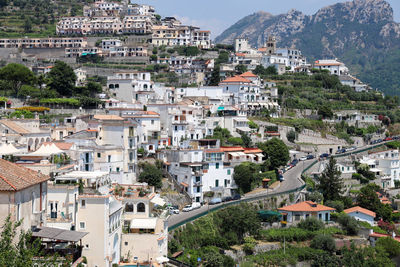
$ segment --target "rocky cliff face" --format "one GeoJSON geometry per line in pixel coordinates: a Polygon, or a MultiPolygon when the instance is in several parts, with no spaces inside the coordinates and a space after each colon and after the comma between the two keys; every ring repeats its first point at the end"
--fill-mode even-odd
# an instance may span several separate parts
{"type": "Polygon", "coordinates": [[[295,46],[303,51],[305,55],[311,59],[326,57],[337,57],[344,61],[354,73],[358,75],[373,86],[392,94],[400,94],[400,82],[399,73],[394,74],[392,65],[390,71],[386,69],[387,63],[399,65],[395,68],[400,70],[400,24],[393,21],[393,10],[388,2],[382,0],[356,0],[348,2],[340,3],[323,8],[313,15],[308,16],[297,10],[291,10],[287,13],[275,16],[265,12],[260,12],[247,16],[233,25],[216,38],[216,43],[223,43],[232,44],[235,38],[242,37],[248,38],[252,46],[262,46],[268,35],[275,35],[280,47],[286,46],[290,47],[295,46]],[[379,79],[378,70],[380,74],[384,73],[384,79],[379,79]]]}

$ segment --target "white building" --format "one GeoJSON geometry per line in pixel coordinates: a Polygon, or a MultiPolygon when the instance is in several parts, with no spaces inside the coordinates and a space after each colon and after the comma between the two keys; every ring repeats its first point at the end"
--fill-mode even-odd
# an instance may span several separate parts
{"type": "Polygon", "coordinates": [[[283,218],[282,220],[291,223],[297,223],[310,217],[315,217],[323,221],[330,222],[330,213],[336,210],[333,208],[318,204],[311,201],[302,202],[280,208],[277,210],[282,214],[283,218]]]}
{"type": "Polygon", "coordinates": [[[329,59],[327,60],[319,60],[315,61],[314,66],[314,68],[316,68],[320,70],[328,70],[332,75],[336,75],[341,76],[339,75],[344,75],[348,74],[348,69],[345,65],[344,63],[337,61],[337,59],[329,59]]]}
{"type": "Polygon", "coordinates": [[[355,207],[354,207],[347,209],[344,210],[345,213],[354,218],[358,221],[362,221],[367,222],[372,226],[375,225],[375,221],[374,220],[376,216],[376,213],[367,209],[357,206],[355,207]]]}
{"type": "Polygon", "coordinates": [[[129,102],[134,103],[146,101],[149,99],[151,94],[154,94],[153,88],[153,84],[150,73],[146,72],[140,72],[131,71],[127,72],[118,72],[111,76],[107,77],[107,87],[111,90],[112,96],[120,100],[129,102]]]}

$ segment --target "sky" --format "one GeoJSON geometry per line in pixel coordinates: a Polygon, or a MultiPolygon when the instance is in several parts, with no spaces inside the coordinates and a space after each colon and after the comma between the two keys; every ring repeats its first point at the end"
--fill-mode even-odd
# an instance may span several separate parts
{"type": "MultiPolygon", "coordinates": [[[[255,0],[134,0],[135,3],[149,4],[155,7],[157,13],[163,16],[172,16],[181,20],[184,24],[196,26],[200,27],[205,30],[211,30],[213,39],[230,26],[240,19],[257,11],[265,11],[275,15],[285,13],[292,9],[296,9],[308,15],[314,14],[319,9],[326,6],[340,2],[345,2],[345,0],[255,0]]],[[[395,22],[400,22],[400,0],[385,0],[390,3],[394,11],[395,22]]]]}

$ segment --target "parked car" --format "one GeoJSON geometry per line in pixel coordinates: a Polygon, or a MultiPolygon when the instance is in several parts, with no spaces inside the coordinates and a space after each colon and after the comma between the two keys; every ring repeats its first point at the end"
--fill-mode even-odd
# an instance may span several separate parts
{"type": "Polygon", "coordinates": [[[320,158],[326,158],[330,156],[329,153],[324,153],[320,155],[320,158]]]}
{"type": "Polygon", "coordinates": [[[291,164],[293,167],[297,165],[299,161],[296,159],[294,159],[291,163],[291,164]]]}
{"type": "Polygon", "coordinates": [[[281,182],[285,180],[284,179],[283,174],[279,174],[278,177],[281,182]]]}
{"type": "Polygon", "coordinates": [[[240,200],[241,199],[241,195],[239,194],[235,194],[232,198],[232,200],[240,200]]]}
{"type": "Polygon", "coordinates": [[[211,205],[213,205],[218,204],[222,202],[222,199],[220,198],[214,198],[208,203],[211,205]]]}
{"type": "Polygon", "coordinates": [[[378,143],[380,143],[384,141],[382,139],[378,139],[377,142],[378,143]]]}
{"type": "Polygon", "coordinates": [[[400,138],[399,136],[395,136],[391,138],[393,138],[393,140],[399,140],[400,138]]]}
{"type": "Polygon", "coordinates": [[[195,203],[192,203],[191,207],[192,205],[192,209],[197,209],[201,207],[201,203],[197,202],[193,202],[195,203]]]}
{"type": "Polygon", "coordinates": [[[188,212],[193,210],[193,209],[192,205],[187,205],[181,210],[184,212],[188,212]]]}
{"type": "Polygon", "coordinates": [[[348,148],[347,147],[346,151],[353,151],[357,149],[357,147],[353,146],[348,148]]]}
{"type": "Polygon", "coordinates": [[[307,160],[307,156],[303,156],[298,160],[303,161],[307,160]]]}
{"type": "Polygon", "coordinates": [[[312,159],[314,159],[314,156],[312,155],[307,155],[307,160],[312,159]]]}
{"type": "Polygon", "coordinates": [[[390,141],[394,139],[391,137],[386,137],[386,139],[385,137],[383,141],[390,141]]]}
{"type": "Polygon", "coordinates": [[[222,202],[226,202],[231,201],[233,200],[231,196],[227,196],[222,198],[222,202]]]}
{"type": "Polygon", "coordinates": [[[370,142],[370,146],[371,145],[377,144],[377,141],[379,140],[373,140],[370,142]]]}
{"type": "Polygon", "coordinates": [[[286,172],[292,168],[294,166],[291,165],[289,165],[285,167],[285,172],[286,172]]]}
{"type": "Polygon", "coordinates": [[[166,209],[168,209],[170,214],[179,214],[180,212],[178,207],[176,206],[170,206],[166,209]]]}
{"type": "Polygon", "coordinates": [[[338,150],[337,149],[336,154],[341,154],[346,152],[346,149],[344,148],[338,150]]]}

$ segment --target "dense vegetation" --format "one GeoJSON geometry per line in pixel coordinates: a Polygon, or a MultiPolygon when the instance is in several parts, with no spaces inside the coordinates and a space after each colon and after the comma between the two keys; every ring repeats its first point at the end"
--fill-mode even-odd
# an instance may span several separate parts
{"type": "Polygon", "coordinates": [[[59,17],[68,16],[82,15],[83,4],[94,1],[88,0],[72,0],[64,1],[50,0],[52,1],[38,0],[33,1],[29,0],[0,0],[0,35],[3,37],[20,37],[24,36],[37,37],[46,37],[55,35],[55,25],[59,17]]]}
{"type": "Polygon", "coordinates": [[[80,106],[90,108],[98,107],[102,102],[95,95],[102,92],[102,86],[98,82],[91,80],[84,86],[76,86],[76,82],[77,78],[72,68],[62,61],[56,61],[50,72],[46,75],[40,75],[36,76],[31,70],[21,64],[11,63],[5,66],[0,69],[0,95],[5,96],[13,96],[25,100],[28,104],[36,106],[40,105],[44,105],[52,107],[70,107],[75,108],[80,106]]]}

